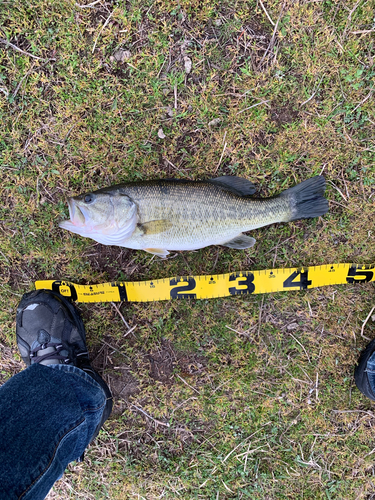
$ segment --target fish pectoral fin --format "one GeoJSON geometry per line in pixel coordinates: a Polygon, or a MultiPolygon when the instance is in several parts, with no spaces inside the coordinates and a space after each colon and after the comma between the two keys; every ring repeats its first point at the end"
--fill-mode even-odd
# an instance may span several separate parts
{"type": "Polygon", "coordinates": [[[148,221],[138,225],[139,230],[144,234],[150,235],[163,233],[172,227],[172,223],[166,219],[159,219],[161,220],[156,220],[148,221]]]}
{"type": "Polygon", "coordinates": [[[153,254],[162,258],[166,258],[166,257],[169,253],[169,251],[165,249],[149,248],[144,248],[143,250],[149,253],[153,254]]]}
{"type": "Polygon", "coordinates": [[[223,189],[231,192],[239,196],[248,196],[252,195],[256,192],[256,188],[254,184],[250,181],[246,179],[236,176],[224,176],[213,179],[209,179],[208,182],[212,183],[217,185],[223,189]]]}
{"type": "Polygon", "coordinates": [[[257,241],[253,238],[244,234],[240,233],[241,234],[231,240],[221,244],[224,246],[235,249],[244,249],[252,247],[255,243],[257,241]]]}

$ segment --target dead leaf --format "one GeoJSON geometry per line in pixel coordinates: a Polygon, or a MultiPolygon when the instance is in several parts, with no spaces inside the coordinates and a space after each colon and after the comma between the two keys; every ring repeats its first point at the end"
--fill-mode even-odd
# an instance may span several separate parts
{"type": "Polygon", "coordinates": [[[293,330],[297,329],[299,325],[297,324],[299,323],[292,323],[288,325],[287,326],[287,330],[293,330]]]}
{"type": "Polygon", "coordinates": [[[208,124],[209,127],[213,127],[216,126],[220,124],[221,120],[220,118],[214,118],[216,119],[211,120],[208,124]]]}
{"type": "Polygon", "coordinates": [[[115,52],[114,52],[113,56],[114,60],[120,63],[123,63],[130,59],[132,55],[130,51],[121,49],[120,49],[115,52]]]}
{"type": "Polygon", "coordinates": [[[191,72],[192,68],[192,60],[187,56],[184,57],[185,72],[188,74],[191,72]]]}

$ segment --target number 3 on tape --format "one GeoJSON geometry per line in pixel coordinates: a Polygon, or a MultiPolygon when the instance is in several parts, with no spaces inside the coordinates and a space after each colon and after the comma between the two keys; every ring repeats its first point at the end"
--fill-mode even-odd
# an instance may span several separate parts
{"type": "Polygon", "coordinates": [[[229,282],[238,280],[235,287],[229,287],[229,293],[232,295],[253,294],[255,290],[255,286],[253,282],[254,281],[254,277],[253,273],[249,272],[245,272],[241,273],[237,272],[230,275],[229,278],[229,282]],[[236,288],[236,286],[246,286],[246,288],[236,288]]]}

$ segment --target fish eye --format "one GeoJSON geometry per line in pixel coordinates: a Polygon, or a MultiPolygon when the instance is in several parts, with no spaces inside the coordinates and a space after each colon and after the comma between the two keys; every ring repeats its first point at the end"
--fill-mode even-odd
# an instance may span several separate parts
{"type": "Polygon", "coordinates": [[[87,203],[91,203],[94,199],[94,198],[93,194],[86,194],[84,197],[84,202],[87,203]]]}

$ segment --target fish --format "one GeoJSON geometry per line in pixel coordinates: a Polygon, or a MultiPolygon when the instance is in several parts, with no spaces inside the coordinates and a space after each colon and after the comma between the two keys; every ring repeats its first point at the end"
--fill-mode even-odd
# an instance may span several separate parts
{"type": "Polygon", "coordinates": [[[277,196],[269,198],[254,197],[257,188],[251,181],[237,176],[223,176],[216,178],[199,181],[163,179],[120,184],[84,194],[68,198],[70,220],[62,221],[59,226],[81,236],[90,238],[100,243],[141,250],[165,258],[171,251],[196,250],[212,245],[221,245],[234,249],[244,249],[252,247],[256,240],[252,237],[242,233],[271,224],[321,216],[329,210],[328,202],[324,195],[326,184],[323,176],[312,177],[291,188],[287,189],[277,196]]]}

